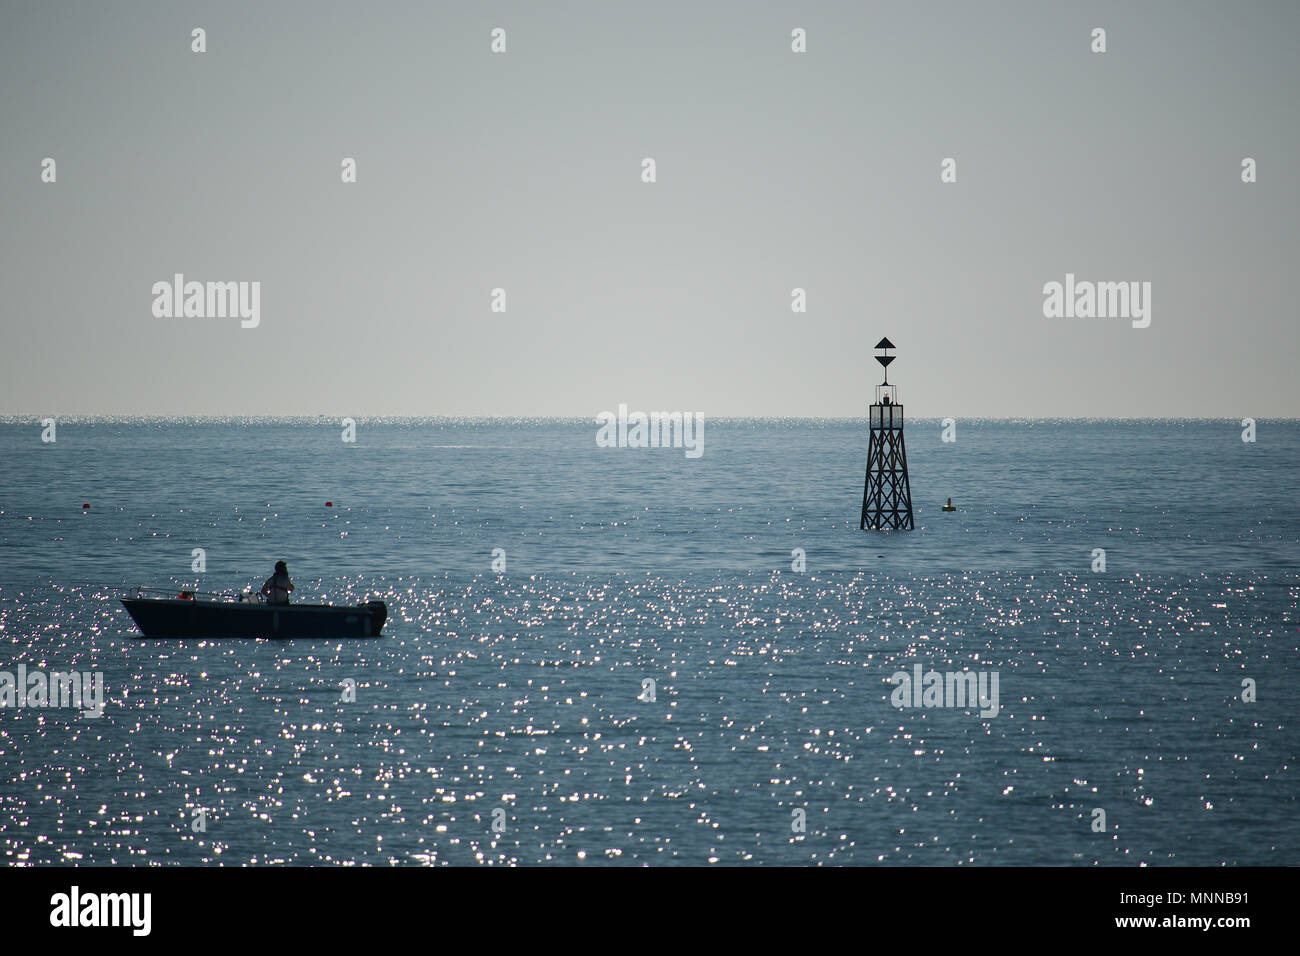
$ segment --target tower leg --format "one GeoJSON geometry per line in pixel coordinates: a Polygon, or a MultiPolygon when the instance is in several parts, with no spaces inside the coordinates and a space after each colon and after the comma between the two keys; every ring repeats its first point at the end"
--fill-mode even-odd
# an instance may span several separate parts
{"type": "Polygon", "coordinates": [[[912,530],[914,525],[904,438],[901,428],[872,428],[870,432],[860,529],[879,529],[912,530]]]}

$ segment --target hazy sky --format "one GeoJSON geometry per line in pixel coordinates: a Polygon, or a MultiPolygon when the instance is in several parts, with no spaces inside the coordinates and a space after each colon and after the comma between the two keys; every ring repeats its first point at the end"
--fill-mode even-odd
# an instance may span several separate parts
{"type": "Polygon", "coordinates": [[[592,415],[618,406],[722,415],[862,415],[880,375],[870,348],[884,334],[900,346],[891,374],[912,416],[1293,416],[1300,414],[1299,301],[1300,5],[1294,2],[667,2],[480,3],[0,2],[0,414],[592,415]],[[188,280],[261,282],[261,322],[154,317],[152,285],[180,271],[188,280]],[[1086,280],[1151,282],[1151,321],[1044,318],[1042,286],[1069,273],[1086,280]],[[358,183],[340,182],[342,158],[356,158],[358,183]],[[808,313],[791,313],[792,288],[807,289],[808,313]],[[1242,157],[1258,161],[1258,183],[1241,182],[1242,157]],[[490,52],[492,28],[505,28],[508,53],[490,52]],[[957,183],[939,182],[944,157],[957,160],[957,183]],[[207,53],[191,53],[192,28],[207,30],[207,53]],[[793,28],[807,30],[807,53],[790,52],[793,28]],[[1093,27],[1106,28],[1107,53],[1091,52],[1093,27]],[[657,161],[657,183],[641,182],[643,157],[657,161]],[[41,182],[43,158],[56,159],[57,182],[41,182]],[[507,312],[489,310],[495,287],[506,289],[507,312]]]}

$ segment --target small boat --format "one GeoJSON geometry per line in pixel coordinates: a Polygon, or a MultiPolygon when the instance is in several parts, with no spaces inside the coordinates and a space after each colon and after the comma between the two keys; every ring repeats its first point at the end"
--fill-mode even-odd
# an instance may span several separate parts
{"type": "Polygon", "coordinates": [[[139,587],[134,597],[120,599],[144,638],[362,638],[379,637],[387,616],[386,603],[375,600],[352,606],[297,604],[266,605],[248,594],[236,596],[183,591],[178,594],[139,587]]]}

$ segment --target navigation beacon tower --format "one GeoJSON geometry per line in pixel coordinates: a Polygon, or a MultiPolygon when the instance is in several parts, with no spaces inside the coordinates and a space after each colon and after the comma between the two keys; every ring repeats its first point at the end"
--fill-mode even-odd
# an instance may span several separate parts
{"type": "Polygon", "coordinates": [[[884,369],[884,382],[876,387],[875,403],[869,407],[869,442],[860,529],[913,529],[914,525],[903,430],[903,406],[897,402],[896,386],[888,384],[888,365],[897,357],[887,354],[895,346],[885,337],[874,347],[886,354],[874,356],[884,369]]]}

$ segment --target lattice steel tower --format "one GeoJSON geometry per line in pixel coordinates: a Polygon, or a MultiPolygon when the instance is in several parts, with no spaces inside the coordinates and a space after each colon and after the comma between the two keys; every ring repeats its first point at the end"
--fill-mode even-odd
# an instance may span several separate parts
{"type": "Polygon", "coordinates": [[[875,346],[886,353],[875,358],[884,368],[884,382],[876,387],[876,402],[870,406],[869,425],[869,442],[860,529],[913,529],[914,525],[903,430],[903,406],[897,402],[896,388],[887,382],[888,365],[896,358],[887,352],[896,347],[885,337],[875,346]]]}

